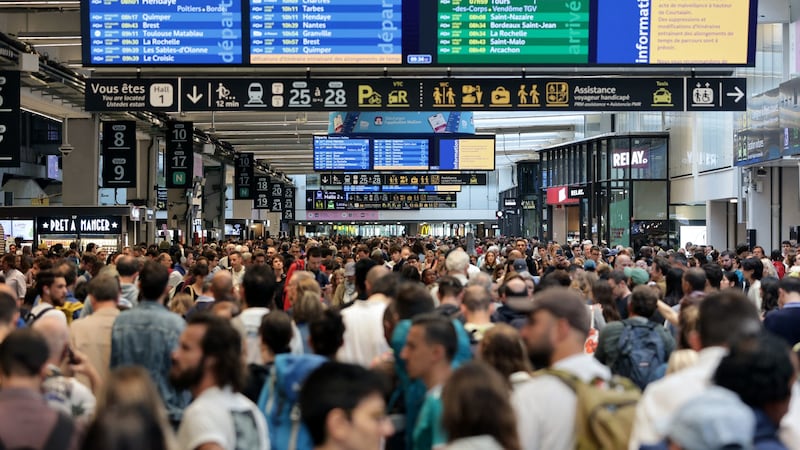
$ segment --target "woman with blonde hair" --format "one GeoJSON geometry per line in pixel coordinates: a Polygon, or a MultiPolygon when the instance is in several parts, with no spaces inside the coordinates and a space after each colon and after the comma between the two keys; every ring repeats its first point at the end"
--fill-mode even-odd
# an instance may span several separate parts
{"type": "Polygon", "coordinates": [[[449,439],[446,450],[466,450],[471,449],[494,450],[517,450],[521,449],[516,427],[516,418],[510,402],[510,392],[507,384],[501,375],[490,366],[479,362],[472,362],[464,365],[452,374],[443,389],[441,399],[443,407],[442,425],[449,439]]]}
{"type": "Polygon", "coordinates": [[[478,346],[478,358],[491,366],[507,380],[507,384],[511,387],[521,384],[530,379],[533,370],[530,364],[524,343],[518,331],[510,325],[502,323],[497,323],[485,332],[478,346]]]}

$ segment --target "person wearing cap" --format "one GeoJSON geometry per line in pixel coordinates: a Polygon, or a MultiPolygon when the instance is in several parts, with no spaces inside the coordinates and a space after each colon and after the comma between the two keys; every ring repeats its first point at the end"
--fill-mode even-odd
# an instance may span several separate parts
{"type": "Polygon", "coordinates": [[[753,436],[755,432],[755,419],[751,411],[732,391],[719,387],[711,387],[707,391],[686,403],[676,414],[675,418],[668,425],[665,441],[657,444],[641,446],[640,450],[714,450],[725,449],[748,450],[753,449],[753,436]]]}
{"type": "MultiPolygon", "coordinates": [[[[590,329],[590,317],[584,301],[579,293],[568,288],[553,287],[535,296],[528,308],[528,320],[521,331],[531,361],[536,368],[548,367],[569,373],[588,383],[595,379],[608,380],[612,377],[611,371],[590,355],[584,354],[584,345],[590,329]]],[[[527,449],[566,450],[575,448],[575,438],[576,394],[568,385],[554,375],[539,375],[516,387],[512,395],[512,401],[516,414],[521,447],[527,449]]]]}
{"type": "Polygon", "coordinates": [[[352,261],[349,262],[344,265],[344,282],[340,283],[335,292],[332,299],[331,306],[338,307],[351,302],[356,299],[357,295],[355,280],[356,270],[355,272],[356,263],[352,261]]]}
{"type": "Polygon", "coordinates": [[[498,291],[502,305],[496,309],[492,317],[492,322],[509,324],[518,330],[522,328],[527,320],[527,312],[533,299],[528,293],[528,289],[524,279],[518,275],[512,275],[499,287],[498,291]]]}

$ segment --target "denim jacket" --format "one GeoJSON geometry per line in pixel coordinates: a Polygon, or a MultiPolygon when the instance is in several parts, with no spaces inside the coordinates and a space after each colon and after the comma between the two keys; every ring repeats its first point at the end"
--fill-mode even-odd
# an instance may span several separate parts
{"type": "Polygon", "coordinates": [[[181,419],[184,408],[188,405],[190,397],[187,391],[177,391],[170,385],[168,376],[171,366],[171,353],[178,346],[179,338],[185,326],[184,320],[179,316],[169,311],[157,301],[141,301],[137,307],[121,313],[114,322],[112,333],[112,344],[110,364],[111,369],[119,366],[136,365],[143,366],[150,374],[165,404],[170,421],[177,422],[181,419]]]}

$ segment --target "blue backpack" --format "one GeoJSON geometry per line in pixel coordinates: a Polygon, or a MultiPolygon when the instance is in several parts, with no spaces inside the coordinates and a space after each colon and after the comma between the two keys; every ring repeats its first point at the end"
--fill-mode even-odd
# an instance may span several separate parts
{"type": "Polygon", "coordinates": [[[272,449],[289,450],[313,450],[313,442],[305,426],[302,422],[298,401],[300,391],[303,383],[310,373],[328,360],[324,357],[312,354],[304,355],[280,354],[276,356],[274,365],[258,399],[258,407],[265,415],[268,425],[271,445],[272,449]]]}
{"type": "Polygon", "coordinates": [[[661,335],[654,329],[659,325],[652,322],[640,323],[626,320],[622,322],[624,327],[618,342],[619,355],[611,368],[613,373],[628,378],[642,390],[651,382],[656,380],[664,373],[660,370],[666,361],[667,355],[661,335]]]}

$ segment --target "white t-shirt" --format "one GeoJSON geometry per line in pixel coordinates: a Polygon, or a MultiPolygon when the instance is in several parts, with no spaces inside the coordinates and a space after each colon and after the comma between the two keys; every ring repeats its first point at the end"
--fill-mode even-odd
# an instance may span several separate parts
{"type": "Polygon", "coordinates": [[[193,450],[201,445],[209,443],[217,444],[226,450],[270,450],[270,443],[267,425],[264,417],[254,404],[242,394],[233,392],[229,387],[223,388],[214,387],[206,390],[185,409],[182,421],[178,430],[178,438],[179,448],[186,450],[193,450]]]}
{"type": "Polygon", "coordinates": [[[383,320],[384,312],[388,303],[388,299],[381,295],[373,295],[368,301],[357,300],[350,306],[342,310],[341,315],[345,325],[344,342],[337,355],[337,361],[358,364],[369,368],[373,360],[389,350],[384,334],[383,320]]]}
{"type": "Polygon", "coordinates": [[[246,334],[245,335],[246,360],[247,364],[263,364],[260,349],[260,343],[259,330],[263,317],[269,312],[269,308],[257,307],[252,307],[242,311],[238,318],[241,321],[246,334]]]}

